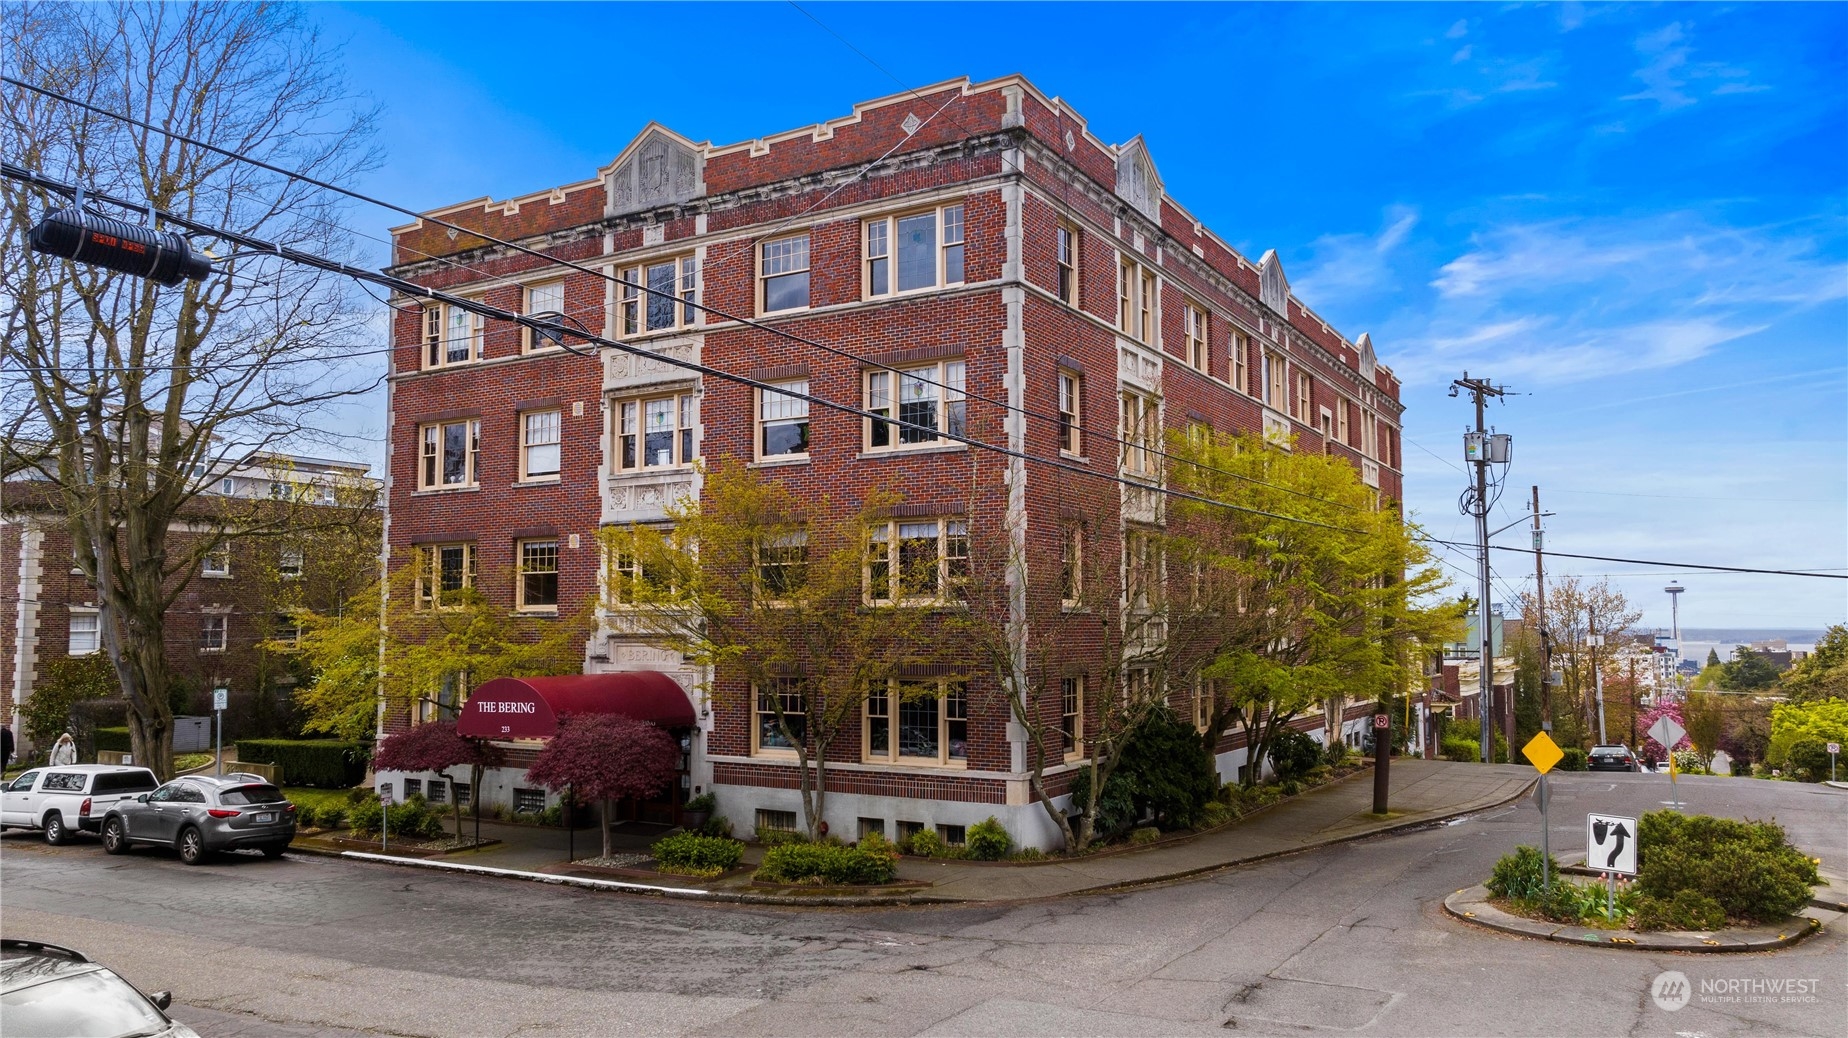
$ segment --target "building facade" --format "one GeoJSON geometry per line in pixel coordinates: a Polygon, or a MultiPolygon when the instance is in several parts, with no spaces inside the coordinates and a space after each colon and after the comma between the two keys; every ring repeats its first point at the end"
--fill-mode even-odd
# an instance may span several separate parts
{"type": "MultiPolygon", "coordinates": [[[[1293,296],[1278,256],[1244,257],[1170,196],[1143,141],[1104,143],[1070,107],[1016,76],[977,84],[964,80],[860,104],[840,119],[726,146],[699,143],[652,123],[593,178],[504,201],[474,200],[428,214],[588,269],[535,258],[423,220],[393,229],[397,275],[520,313],[552,313],[641,350],[580,355],[526,331],[404,295],[394,299],[388,543],[438,589],[469,583],[540,625],[601,587],[600,527],[662,521],[672,501],[701,494],[701,465],[736,458],[810,499],[849,503],[880,487],[902,491],[891,541],[938,553],[947,574],[968,537],[1000,533],[1022,548],[1030,568],[1057,568],[1064,531],[1078,527],[1112,565],[1127,565],[1120,546],[1163,521],[1159,485],[1162,431],[1200,424],[1347,458],[1387,503],[1401,499],[1399,384],[1364,335],[1348,339],[1293,296]],[[905,421],[901,427],[688,370],[687,361],[905,421]],[[958,441],[965,436],[1016,452],[1004,457],[958,441]]],[[[907,751],[876,748],[872,723],[832,753],[828,819],[834,832],[963,826],[996,814],[1023,844],[1047,846],[1053,830],[1026,792],[1024,738],[997,697],[974,681],[934,703],[935,735],[907,751]]],[[[683,793],[711,789],[737,827],[784,825],[799,812],[793,759],[764,736],[758,692],[648,644],[611,604],[585,652],[586,673],[657,670],[679,682],[696,710],[683,793]]],[[[1230,734],[1219,758],[1228,775],[1244,761],[1230,734]]],[[[497,780],[510,796],[520,776],[511,768],[497,780]]]]}
{"type": "MultiPolygon", "coordinates": [[[[206,713],[215,687],[230,691],[225,730],[229,738],[290,733],[290,691],[299,675],[284,647],[300,634],[283,610],[289,604],[356,590],[370,581],[371,571],[352,572],[355,556],[377,552],[376,485],[361,462],[268,453],[225,463],[199,475],[200,489],[191,509],[196,519],[181,522],[168,536],[173,553],[191,552],[205,536],[217,542],[179,592],[165,619],[166,655],[171,674],[191,693],[176,713],[206,713]],[[335,559],[318,551],[330,535],[305,529],[301,535],[223,536],[223,507],[266,510],[273,502],[297,515],[338,514],[337,538],[354,542],[335,559]],[[349,525],[347,517],[370,515],[370,521],[349,525]]],[[[104,618],[97,605],[95,583],[78,565],[71,532],[41,486],[25,477],[6,486],[7,511],[0,515],[0,712],[21,739],[21,754],[32,752],[19,711],[58,660],[90,657],[102,651],[104,618]]]]}

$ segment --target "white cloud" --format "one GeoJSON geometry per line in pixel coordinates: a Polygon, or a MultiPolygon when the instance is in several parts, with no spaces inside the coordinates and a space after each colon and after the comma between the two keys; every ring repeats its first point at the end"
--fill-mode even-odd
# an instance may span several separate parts
{"type": "Polygon", "coordinates": [[[1675,213],[1643,218],[1560,221],[1499,227],[1476,235],[1464,252],[1441,266],[1429,282],[1437,297],[1429,308],[1404,312],[1376,335],[1389,346],[1388,362],[1409,382],[1446,377],[1461,366],[1493,364],[1499,376],[1542,384],[1565,384],[1622,374],[1675,368],[1709,354],[1723,344],[1765,330],[1779,315],[1848,297],[1848,265],[1818,256],[1818,243],[1799,228],[1738,228],[1719,226],[1689,214],[1675,213]]]}
{"type": "Polygon", "coordinates": [[[1404,243],[1418,223],[1418,212],[1406,206],[1393,206],[1386,210],[1380,230],[1374,235],[1357,234],[1325,235],[1311,243],[1312,259],[1305,274],[1292,276],[1293,292],[1312,306],[1315,299],[1330,299],[1376,291],[1390,287],[1393,281],[1392,254],[1404,243]]]}
{"type": "Polygon", "coordinates": [[[1458,19],[1446,32],[1446,37],[1452,39],[1458,39],[1468,34],[1468,23],[1466,19],[1458,19]]]}
{"type": "Polygon", "coordinates": [[[1718,62],[1691,62],[1692,47],[1683,24],[1675,22],[1636,38],[1635,49],[1649,60],[1632,75],[1643,83],[1643,89],[1620,97],[1623,101],[1655,101],[1661,113],[1693,106],[1699,99],[1696,94],[1701,84],[1716,80],[1721,81],[1708,92],[1711,97],[1761,92],[1770,89],[1767,85],[1751,83],[1746,70],[1718,62]]]}
{"type": "Polygon", "coordinates": [[[1468,60],[1471,56],[1473,49],[1473,45],[1465,45],[1453,54],[1451,60],[1453,64],[1461,63],[1468,60]]]}

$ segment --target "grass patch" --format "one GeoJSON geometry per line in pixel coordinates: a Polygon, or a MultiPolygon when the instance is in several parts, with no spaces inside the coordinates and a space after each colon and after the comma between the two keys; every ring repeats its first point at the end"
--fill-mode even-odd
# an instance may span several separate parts
{"type": "Polygon", "coordinates": [[[346,790],[330,790],[306,787],[289,786],[281,788],[284,795],[299,807],[307,807],[319,812],[325,809],[335,809],[343,811],[351,807],[346,790]]]}

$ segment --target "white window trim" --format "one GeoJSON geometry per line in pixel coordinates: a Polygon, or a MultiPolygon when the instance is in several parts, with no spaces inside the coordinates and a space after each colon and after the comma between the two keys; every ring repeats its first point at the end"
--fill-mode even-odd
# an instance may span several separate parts
{"type": "Polygon", "coordinates": [[[1159,398],[1135,389],[1126,388],[1120,393],[1119,416],[1119,437],[1122,442],[1120,465],[1123,473],[1148,479],[1160,476],[1159,452],[1160,408],[1159,398]],[[1132,401],[1138,411],[1133,416],[1130,412],[1132,401]]]}
{"type": "Polygon", "coordinates": [[[416,583],[413,592],[414,608],[419,611],[448,608],[443,604],[440,573],[441,555],[444,549],[463,548],[462,580],[459,590],[472,589],[477,569],[477,547],[475,542],[449,542],[417,545],[415,549],[416,583]]]}
{"type": "Polygon", "coordinates": [[[620,280],[613,285],[616,298],[616,328],[621,338],[671,334],[699,327],[702,313],[698,308],[700,289],[699,263],[696,252],[685,252],[642,260],[621,266],[614,272],[620,280]],[[663,327],[651,328],[647,325],[649,303],[655,298],[655,293],[646,290],[649,269],[666,265],[672,267],[673,299],[670,322],[663,327]]]}
{"type": "Polygon", "coordinates": [[[1210,360],[1211,346],[1210,334],[1211,320],[1210,313],[1203,305],[1188,299],[1184,304],[1185,335],[1186,363],[1195,370],[1204,373],[1210,372],[1210,360]]]}
{"type": "MultiPolygon", "coordinates": [[[[526,284],[522,290],[522,314],[530,316],[553,311],[551,307],[538,307],[534,302],[534,293],[539,290],[549,289],[556,286],[558,293],[556,312],[562,315],[567,313],[564,300],[565,282],[562,276],[526,284]]],[[[522,350],[526,353],[544,352],[561,348],[562,344],[546,340],[529,327],[522,326],[522,350]]]]}
{"type": "Polygon", "coordinates": [[[794,747],[763,746],[762,741],[762,717],[776,717],[775,712],[760,710],[760,697],[777,694],[785,697],[784,709],[785,715],[801,713],[805,704],[801,692],[786,692],[780,691],[765,692],[754,682],[750,690],[752,711],[750,717],[750,754],[753,757],[793,761],[798,759],[798,750],[794,747]],[[789,697],[796,699],[796,705],[793,709],[788,702],[789,697]]]}
{"type": "Polygon", "coordinates": [[[813,241],[810,232],[804,231],[798,234],[786,235],[760,242],[755,250],[755,292],[757,313],[761,315],[801,313],[810,309],[814,306],[813,253],[813,241]],[[797,273],[799,271],[808,275],[808,300],[802,305],[772,311],[766,308],[767,277],[797,273]],[[804,267],[781,272],[776,275],[766,275],[764,259],[770,246],[799,238],[807,242],[805,249],[807,262],[804,267]]]}
{"type": "Polygon", "coordinates": [[[526,546],[549,543],[553,546],[553,567],[551,571],[555,585],[554,598],[559,596],[560,561],[562,544],[557,536],[517,539],[514,544],[516,568],[514,583],[515,608],[518,612],[533,614],[556,614],[560,610],[557,601],[549,604],[529,604],[526,600],[526,546]]]}
{"type": "Polygon", "coordinates": [[[520,441],[518,453],[518,480],[523,483],[546,482],[556,482],[561,479],[562,469],[563,411],[559,408],[543,408],[518,413],[516,417],[520,441]],[[559,453],[557,468],[548,473],[532,474],[529,469],[530,453],[535,446],[553,446],[559,453]],[[558,437],[549,443],[534,443],[528,440],[529,430],[528,419],[549,414],[555,416],[555,429],[558,437]]]}
{"type": "Polygon", "coordinates": [[[226,542],[213,547],[201,558],[201,576],[216,579],[226,579],[232,577],[232,562],[230,544],[226,542]],[[223,564],[215,566],[215,560],[223,564]]]}
{"type": "Polygon", "coordinates": [[[874,386],[882,383],[888,387],[885,403],[890,415],[888,419],[866,419],[861,422],[863,433],[863,450],[869,453],[887,453],[965,445],[946,436],[956,425],[951,416],[955,405],[961,405],[961,435],[967,435],[968,367],[963,357],[949,357],[908,366],[871,369],[862,372],[862,405],[869,413],[879,410],[873,398],[874,386]],[[899,398],[906,376],[913,376],[937,395],[937,421],[932,438],[907,443],[902,440],[904,429],[899,417],[903,402],[899,398]],[[882,422],[888,426],[886,444],[874,444],[874,426],[882,422]],[[958,367],[962,388],[956,388],[951,373],[952,364],[958,367]]]}
{"type": "Polygon", "coordinates": [[[967,209],[964,201],[958,200],[927,208],[907,210],[862,220],[861,241],[861,264],[862,296],[863,300],[888,299],[935,291],[967,283],[967,209]],[[896,244],[899,221],[927,215],[934,216],[933,274],[931,284],[906,289],[899,288],[896,244]],[[949,280],[948,257],[953,246],[963,250],[963,275],[955,280],[949,280]],[[950,210],[959,210],[959,237],[953,242],[946,240],[946,217],[950,210]],[[886,252],[882,257],[874,257],[871,252],[875,227],[883,227],[886,252]],[[876,287],[873,273],[875,259],[884,259],[886,266],[885,288],[876,287]]]}
{"type": "Polygon", "coordinates": [[[100,610],[80,607],[70,607],[69,612],[69,623],[67,627],[67,654],[71,656],[83,656],[94,655],[102,650],[102,631],[100,610]],[[93,629],[90,633],[90,639],[93,643],[92,647],[79,652],[74,646],[76,630],[75,621],[81,617],[93,621],[93,629]]]}
{"type": "Polygon", "coordinates": [[[422,333],[420,339],[422,369],[428,370],[474,363],[484,359],[485,324],[481,315],[449,304],[429,304],[424,308],[422,333]],[[467,339],[469,344],[467,357],[456,360],[448,359],[450,316],[452,310],[467,314],[470,319],[467,339]]]}
{"type": "Polygon", "coordinates": [[[1083,675],[1065,677],[1061,678],[1061,709],[1059,733],[1063,760],[1068,763],[1085,757],[1085,720],[1086,680],[1083,675]],[[1069,750],[1063,747],[1065,732],[1065,720],[1068,716],[1073,718],[1072,730],[1073,744],[1069,750]],[[1067,682],[1073,686],[1075,710],[1070,711],[1065,710],[1065,695],[1067,682]]]}
{"type": "Polygon", "coordinates": [[[421,423],[418,427],[417,489],[421,492],[462,490],[479,486],[479,466],[480,420],[476,417],[449,420],[421,423]],[[465,448],[464,481],[452,484],[442,482],[443,429],[455,425],[465,425],[467,434],[465,448]],[[437,431],[433,452],[429,436],[431,430],[437,431]],[[433,472],[427,464],[433,457],[436,464],[433,472]],[[426,482],[433,475],[435,482],[426,482]]]}
{"type": "Polygon", "coordinates": [[[874,537],[869,543],[863,574],[864,601],[869,605],[891,605],[928,607],[947,606],[960,602],[958,587],[969,578],[969,521],[961,516],[894,518],[874,529],[883,533],[883,540],[874,537]],[[935,525],[937,579],[935,593],[918,595],[897,595],[901,568],[901,530],[905,525],[935,525]],[[877,548],[882,542],[884,547],[886,575],[877,586],[873,574],[877,548]],[[951,549],[958,536],[954,529],[961,526],[962,555],[952,554],[951,549]],[[953,572],[959,558],[964,572],[960,575],[953,572]]]}
{"type": "MultiPolygon", "coordinates": [[[[809,459],[813,445],[813,429],[809,403],[806,399],[792,398],[786,395],[757,390],[754,394],[753,411],[754,412],[752,457],[760,461],[783,462],[809,459]],[[764,452],[764,432],[767,425],[781,425],[798,424],[809,426],[804,438],[805,450],[770,454],[764,452]],[[782,396],[790,407],[800,407],[802,414],[773,418],[765,418],[765,406],[770,396],[782,396]]],[[[787,387],[793,392],[808,394],[810,382],[805,378],[769,383],[773,386],[787,387]]]]}
{"type": "Polygon", "coordinates": [[[1251,397],[1249,353],[1250,339],[1243,331],[1235,329],[1232,335],[1229,374],[1233,390],[1251,397]]]}
{"type": "Polygon", "coordinates": [[[294,547],[285,547],[279,550],[277,567],[279,575],[285,579],[299,579],[303,574],[305,568],[306,554],[303,549],[294,547]],[[292,559],[294,568],[289,568],[292,559]]]}
{"type": "Polygon", "coordinates": [[[200,653],[220,654],[226,652],[229,644],[229,614],[205,614],[201,619],[200,653]],[[212,629],[215,621],[217,625],[218,644],[214,646],[208,643],[208,634],[212,629]]]}
{"type": "Polygon", "coordinates": [[[888,750],[885,756],[875,756],[871,748],[871,735],[874,718],[872,711],[875,694],[870,693],[862,703],[861,764],[961,769],[968,768],[969,732],[969,693],[966,682],[954,679],[895,679],[884,682],[888,750]],[[901,751],[899,713],[901,706],[900,689],[907,685],[937,687],[937,754],[935,758],[905,755],[901,751]],[[963,717],[963,757],[951,757],[951,748],[949,707],[953,686],[959,686],[963,717]]]}
{"type": "Polygon", "coordinates": [[[1070,442],[1060,445],[1061,454],[1077,457],[1083,457],[1083,428],[1085,397],[1084,377],[1080,373],[1060,368],[1057,373],[1056,391],[1058,396],[1057,404],[1060,436],[1070,442]],[[1071,391],[1068,400],[1067,393],[1068,383],[1071,391]]]}
{"type": "Polygon", "coordinates": [[[672,392],[617,397],[612,402],[610,413],[610,462],[613,472],[622,474],[688,468],[698,460],[700,448],[698,432],[698,397],[691,389],[672,392]],[[648,404],[663,400],[670,401],[670,413],[674,423],[671,435],[671,458],[666,464],[650,464],[646,462],[648,404]],[[634,436],[635,460],[634,464],[624,463],[623,438],[634,436]],[[624,426],[626,409],[633,407],[635,431],[626,433],[624,426]]]}
{"type": "Polygon", "coordinates": [[[1075,309],[1081,308],[1081,232],[1075,225],[1062,221],[1056,227],[1054,239],[1054,257],[1055,263],[1054,294],[1065,304],[1075,309]],[[1060,232],[1070,237],[1071,246],[1071,261],[1068,265],[1059,259],[1060,232]],[[1059,278],[1068,269],[1070,273],[1070,288],[1069,297],[1060,291],[1059,278]]]}

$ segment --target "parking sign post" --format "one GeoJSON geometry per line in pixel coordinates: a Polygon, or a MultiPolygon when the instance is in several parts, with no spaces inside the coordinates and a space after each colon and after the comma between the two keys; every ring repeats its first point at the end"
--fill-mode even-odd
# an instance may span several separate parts
{"type": "Polygon", "coordinates": [[[1836,764],[1837,760],[1837,756],[1840,751],[1840,744],[1836,742],[1830,742],[1826,744],[1831,761],[1830,782],[1837,781],[1836,764]]]}
{"type": "Polygon", "coordinates": [[[381,808],[381,854],[386,853],[388,846],[389,809],[393,801],[393,786],[388,783],[380,786],[378,792],[381,808]]]}
{"type": "Polygon", "coordinates": [[[1375,752],[1373,811],[1376,815],[1388,814],[1389,787],[1388,776],[1391,737],[1390,728],[1390,714],[1386,712],[1373,714],[1373,732],[1375,752]]]}
{"type": "Polygon", "coordinates": [[[222,742],[222,715],[228,704],[228,689],[224,687],[214,688],[213,696],[215,719],[215,774],[219,776],[223,775],[222,742]]]}

